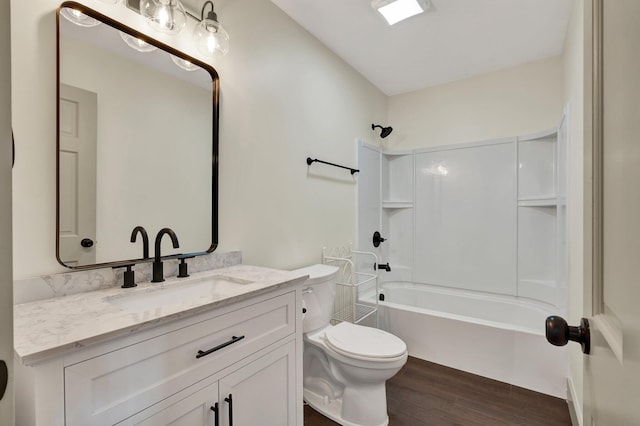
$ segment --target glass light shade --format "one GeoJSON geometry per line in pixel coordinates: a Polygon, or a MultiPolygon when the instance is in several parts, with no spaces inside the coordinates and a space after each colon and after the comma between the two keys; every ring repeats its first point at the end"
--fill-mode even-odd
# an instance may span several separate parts
{"type": "Polygon", "coordinates": [[[221,25],[217,21],[210,19],[203,19],[196,27],[194,30],[194,38],[199,52],[208,57],[212,57],[216,55],[221,56],[225,55],[229,49],[229,35],[221,25]]]}
{"type": "Polygon", "coordinates": [[[77,25],[85,27],[92,27],[96,26],[100,24],[100,22],[93,18],[88,16],[81,12],[75,9],[69,8],[63,8],[60,12],[61,15],[71,22],[77,25]]]}
{"type": "Polygon", "coordinates": [[[184,70],[189,71],[194,71],[200,68],[200,67],[186,60],[173,55],[170,55],[173,62],[179,67],[184,70]]]}
{"type": "Polygon", "coordinates": [[[153,12],[155,9],[157,2],[156,0],[140,0],[139,5],[139,9],[140,13],[144,18],[148,19],[152,17],[153,16],[153,12]]]}
{"type": "Polygon", "coordinates": [[[167,34],[177,34],[185,27],[187,19],[185,10],[179,0],[140,0],[140,12],[142,16],[146,18],[149,24],[155,30],[167,34]]]}
{"type": "Polygon", "coordinates": [[[130,35],[123,32],[119,32],[121,37],[127,45],[137,51],[142,52],[149,52],[153,51],[158,48],[148,43],[143,40],[130,35]]]}

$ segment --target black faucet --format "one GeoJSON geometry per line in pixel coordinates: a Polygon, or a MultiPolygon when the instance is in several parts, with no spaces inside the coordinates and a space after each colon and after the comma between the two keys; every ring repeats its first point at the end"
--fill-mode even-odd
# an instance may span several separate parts
{"type": "Polygon", "coordinates": [[[161,243],[162,237],[166,234],[168,234],[172,240],[173,248],[179,248],[179,243],[176,235],[172,229],[168,228],[163,228],[157,233],[155,241],[155,259],[153,263],[153,275],[152,282],[164,282],[163,271],[163,264],[161,260],[161,243]]]}
{"type": "Polygon", "coordinates": [[[376,268],[382,270],[383,269],[389,272],[391,271],[391,267],[390,267],[389,263],[385,263],[387,264],[378,264],[376,268]]]}
{"type": "Polygon", "coordinates": [[[149,240],[147,232],[144,227],[140,226],[136,226],[133,230],[130,238],[130,242],[132,243],[136,242],[136,239],[138,232],[142,235],[143,241],[143,259],[149,258],[149,240]]]}

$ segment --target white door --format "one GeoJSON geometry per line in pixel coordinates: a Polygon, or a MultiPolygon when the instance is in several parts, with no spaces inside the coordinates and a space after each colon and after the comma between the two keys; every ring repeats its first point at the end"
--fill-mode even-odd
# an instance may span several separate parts
{"type": "Polygon", "coordinates": [[[302,423],[302,419],[296,420],[296,394],[295,342],[291,341],[234,372],[220,380],[219,384],[220,416],[220,425],[251,426],[255,425],[272,426],[294,426],[302,423]]]}
{"type": "MultiPolygon", "coordinates": [[[[591,323],[592,346],[590,355],[584,357],[584,426],[640,425],[640,139],[640,0],[594,0],[593,14],[595,53],[602,34],[602,69],[594,65],[594,88],[593,141],[596,148],[601,134],[603,156],[593,155],[595,189],[602,181],[602,198],[594,191],[593,270],[592,274],[593,288],[590,282],[585,285],[585,299],[592,303],[586,303],[585,312],[591,323]],[[601,93],[597,88],[598,80],[603,83],[601,93]],[[602,32],[597,29],[598,22],[602,22],[602,32]]],[[[588,18],[585,27],[589,30],[591,23],[588,18]]]]}
{"type": "Polygon", "coordinates": [[[71,86],[61,84],[59,105],[60,115],[60,146],[59,159],[60,175],[59,236],[59,259],[69,266],[87,265],[96,263],[96,156],[97,130],[97,94],[71,86]]]}
{"type": "Polygon", "coordinates": [[[11,73],[9,0],[0,0],[0,395],[4,395],[0,400],[0,423],[13,424],[13,363],[13,308],[12,251],[12,201],[11,194],[12,178],[11,96],[11,73]]]}

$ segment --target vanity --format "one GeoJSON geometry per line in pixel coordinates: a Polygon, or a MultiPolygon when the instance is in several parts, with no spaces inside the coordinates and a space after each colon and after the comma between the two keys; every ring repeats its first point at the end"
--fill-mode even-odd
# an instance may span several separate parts
{"type": "Polygon", "coordinates": [[[170,424],[195,425],[301,425],[303,421],[302,405],[302,309],[301,286],[307,277],[295,273],[242,265],[193,274],[189,279],[170,278],[164,283],[142,283],[133,289],[111,288],[15,305],[16,421],[18,425],[156,425],[170,424]]]}

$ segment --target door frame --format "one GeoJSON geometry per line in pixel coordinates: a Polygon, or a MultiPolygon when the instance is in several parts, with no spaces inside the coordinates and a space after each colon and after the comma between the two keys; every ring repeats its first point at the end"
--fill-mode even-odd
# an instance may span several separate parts
{"type": "Polygon", "coordinates": [[[12,166],[13,150],[11,126],[11,39],[10,16],[10,0],[0,0],[0,59],[0,113],[0,344],[0,359],[7,363],[8,375],[8,385],[0,404],[0,419],[9,420],[13,425],[14,413],[13,364],[13,288],[12,253],[13,249],[12,232],[12,166]]]}
{"type": "MultiPolygon", "coordinates": [[[[591,324],[592,344],[596,338],[596,345],[612,353],[619,363],[620,368],[630,368],[623,365],[623,328],[619,320],[605,306],[604,253],[604,206],[605,198],[604,189],[605,157],[604,153],[605,141],[604,115],[605,111],[604,82],[604,8],[605,0],[584,0],[584,153],[585,157],[584,172],[584,268],[583,299],[583,317],[588,318],[591,324]]],[[[597,413],[596,395],[597,383],[592,382],[592,368],[604,368],[602,363],[596,364],[592,349],[591,359],[586,359],[582,365],[583,377],[582,424],[589,425],[598,418],[597,413]]]]}
{"type": "Polygon", "coordinates": [[[583,316],[590,318],[618,359],[622,361],[622,333],[621,326],[615,318],[605,311],[604,304],[603,256],[604,230],[603,222],[604,200],[604,86],[603,72],[604,68],[603,57],[603,0],[585,0],[585,68],[584,108],[585,178],[585,231],[584,248],[585,258],[583,294],[583,316]]]}
{"type": "MultiPolygon", "coordinates": [[[[600,132],[602,121],[594,122],[597,111],[594,93],[602,94],[601,90],[596,90],[596,76],[601,74],[601,63],[598,69],[594,69],[595,64],[599,62],[601,50],[594,51],[600,44],[594,42],[594,16],[595,0],[584,0],[583,23],[583,55],[583,103],[582,107],[583,121],[583,153],[584,157],[583,170],[583,251],[582,317],[587,317],[593,321],[594,291],[593,282],[594,276],[600,275],[601,264],[595,265],[594,260],[601,256],[601,250],[595,250],[596,244],[602,242],[602,230],[601,221],[602,207],[597,207],[596,202],[600,202],[602,195],[602,166],[601,137],[598,144],[594,144],[594,133],[600,132]],[[599,179],[597,185],[594,179],[599,179]]],[[[583,359],[580,366],[581,374],[579,382],[582,386],[582,401],[573,401],[580,404],[576,409],[578,417],[578,425],[586,425],[586,420],[590,418],[589,406],[591,406],[588,387],[585,376],[583,359]]]]}

